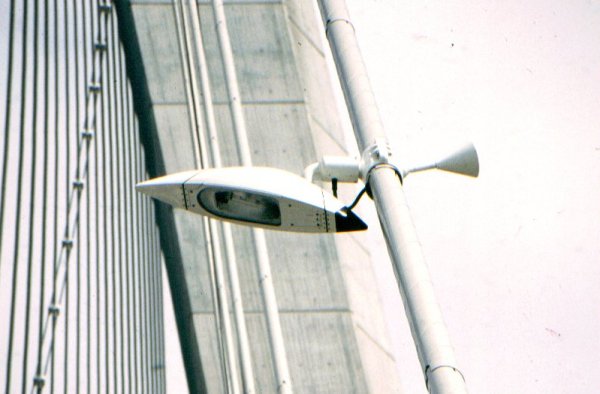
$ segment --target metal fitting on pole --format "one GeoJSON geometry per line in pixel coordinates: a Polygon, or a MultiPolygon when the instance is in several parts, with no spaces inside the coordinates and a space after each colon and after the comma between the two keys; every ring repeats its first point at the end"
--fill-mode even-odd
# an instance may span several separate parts
{"type": "Polygon", "coordinates": [[[401,172],[392,161],[392,152],[388,140],[380,137],[375,140],[375,143],[367,147],[363,152],[360,163],[360,177],[367,185],[368,183],[370,174],[373,169],[381,167],[391,168],[398,176],[401,183],[403,179],[401,172]]]}

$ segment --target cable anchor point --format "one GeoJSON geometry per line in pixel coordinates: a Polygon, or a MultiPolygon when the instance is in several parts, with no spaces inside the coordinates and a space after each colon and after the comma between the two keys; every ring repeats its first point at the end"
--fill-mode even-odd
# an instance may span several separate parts
{"type": "Polygon", "coordinates": [[[51,316],[56,317],[60,314],[60,305],[58,304],[53,304],[48,307],[48,311],[51,316]]]}
{"type": "Polygon", "coordinates": [[[41,375],[36,375],[33,379],[33,383],[35,387],[39,390],[43,389],[43,388],[45,384],[45,377],[41,375]]]}
{"type": "Polygon", "coordinates": [[[98,9],[100,12],[109,13],[112,11],[112,5],[110,1],[104,1],[106,2],[102,2],[98,5],[98,9]]]}

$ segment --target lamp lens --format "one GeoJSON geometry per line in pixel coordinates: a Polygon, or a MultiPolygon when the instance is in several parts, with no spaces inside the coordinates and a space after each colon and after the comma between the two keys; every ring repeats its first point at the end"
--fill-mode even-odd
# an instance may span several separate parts
{"type": "Polygon", "coordinates": [[[204,188],[197,196],[198,202],[209,212],[217,216],[242,221],[277,226],[281,225],[281,217],[279,205],[276,199],[271,197],[259,194],[241,191],[210,188],[204,188]]]}

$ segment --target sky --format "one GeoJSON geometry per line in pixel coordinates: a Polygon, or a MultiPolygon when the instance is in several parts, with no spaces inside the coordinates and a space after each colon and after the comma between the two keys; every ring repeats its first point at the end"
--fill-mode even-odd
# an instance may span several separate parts
{"type": "MultiPolygon", "coordinates": [[[[600,375],[594,372],[600,365],[600,19],[600,1],[431,1],[347,0],[350,11],[388,136],[399,160],[407,163],[440,154],[459,142],[472,141],[478,149],[481,169],[479,179],[433,172],[410,175],[405,181],[405,190],[456,356],[471,393],[594,393],[600,391],[600,375]]],[[[427,392],[390,267],[383,262],[376,264],[392,340],[405,393],[427,392]]]]}

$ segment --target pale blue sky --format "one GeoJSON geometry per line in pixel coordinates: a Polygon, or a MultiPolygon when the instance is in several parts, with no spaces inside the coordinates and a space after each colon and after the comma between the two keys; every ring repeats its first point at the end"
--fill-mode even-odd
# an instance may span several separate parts
{"type": "MultiPolygon", "coordinates": [[[[474,140],[480,154],[481,174],[478,180],[444,174],[411,175],[404,184],[435,287],[463,373],[472,393],[594,393],[600,391],[600,375],[594,372],[600,364],[600,136],[600,1],[430,1],[348,0],[349,6],[388,134],[401,158],[416,157],[457,141],[474,140]]],[[[383,286],[403,384],[407,393],[425,392],[422,377],[392,277],[383,274],[383,286]]]]}

